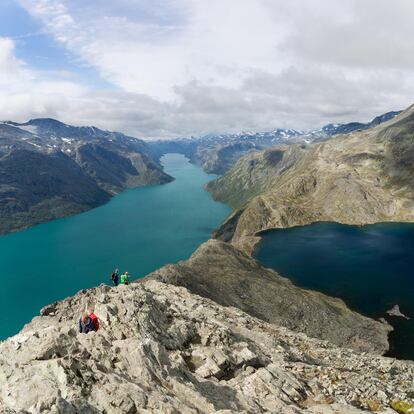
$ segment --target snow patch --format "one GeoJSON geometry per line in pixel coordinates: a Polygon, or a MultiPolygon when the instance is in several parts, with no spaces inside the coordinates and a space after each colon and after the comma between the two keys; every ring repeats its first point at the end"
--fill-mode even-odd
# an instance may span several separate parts
{"type": "Polygon", "coordinates": [[[33,142],[27,142],[30,144],[36,147],[41,148],[42,148],[42,146],[33,142]]]}
{"type": "Polygon", "coordinates": [[[37,128],[39,128],[35,125],[20,125],[16,127],[25,131],[33,134],[37,134],[37,128]]]}

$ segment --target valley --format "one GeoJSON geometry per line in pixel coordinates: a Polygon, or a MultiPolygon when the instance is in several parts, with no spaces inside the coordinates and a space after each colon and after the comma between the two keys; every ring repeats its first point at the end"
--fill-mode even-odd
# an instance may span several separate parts
{"type": "MultiPolygon", "coordinates": [[[[42,305],[41,316],[34,318],[20,333],[0,343],[0,366],[7,376],[0,376],[0,409],[10,412],[43,410],[37,403],[40,387],[31,374],[42,362],[41,382],[56,384],[41,406],[54,412],[116,408],[124,410],[183,410],[201,403],[203,412],[232,409],[252,411],[278,407],[285,413],[359,413],[413,403],[411,393],[413,362],[381,357],[390,351],[389,335],[400,335],[399,326],[395,333],[381,312],[368,312],[345,297],[346,302],[333,296],[343,296],[341,292],[300,280],[295,272],[270,259],[286,254],[287,242],[262,256],[256,247],[270,229],[308,229],[305,225],[323,221],[361,225],[381,221],[413,221],[412,164],[413,106],[402,113],[384,117],[364,128],[359,125],[348,134],[323,135],[310,141],[298,132],[274,145],[236,139],[226,143],[196,144],[192,139],[147,143],[123,135],[75,127],[68,139],[53,120],[30,121],[43,125],[2,125],[22,130],[20,139],[3,140],[2,169],[17,171],[26,156],[35,161],[1,188],[5,192],[12,187],[26,206],[35,205],[35,214],[10,215],[16,227],[67,215],[106,204],[78,215],[57,220],[0,238],[5,267],[12,270],[0,301],[5,308],[0,324],[3,338],[13,335],[42,305]],[[103,326],[96,335],[78,335],[72,325],[83,307],[97,312],[103,326]],[[111,393],[101,392],[98,399],[92,387],[83,393],[86,401],[78,403],[84,379],[73,384],[77,371],[97,381],[111,381],[111,393]],[[109,272],[116,267],[128,268],[137,280],[133,285],[111,289],[100,282],[109,284],[109,272]],[[95,365],[101,355],[92,348],[105,349],[105,369],[95,365]],[[11,381],[29,391],[24,395],[16,395],[10,388],[11,381]],[[211,386],[232,394],[231,398],[218,398],[211,386]],[[113,356],[121,350],[134,355],[134,361],[113,356]],[[7,356],[16,348],[15,365],[12,370],[7,356]],[[20,292],[43,291],[34,299],[20,292]],[[206,170],[225,174],[219,177],[205,174],[199,166],[206,170]],[[76,296],[46,305],[80,290],[76,296]],[[266,384],[266,397],[255,390],[266,384]],[[49,216],[38,215],[44,203],[49,216]],[[120,372],[127,373],[128,379],[119,381],[120,372]],[[20,197],[25,191],[37,199],[20,197]],[[147,398],[139,397],[142,384],[147,398]],[[54,274],[52,284],[44,272],[54,274]],[[123,390],[130,390],[128,399],[123,398],[123,390]],[[20,251],[28,252],[22,262],[20,251]],[[63,193],[66,198],[62,205],[59,198],[63,193]],[[256,251],[260,262],[251,257],[256,251]],[[66,364],[67,356],[75,365],[66,364]],[[58,374],[63,383],[54,381],[58,374]],[[74,339],[76,347],[68,346],[74,339]]],[[[411,353],[395,349],[396,342],[391,340],[391,354],[411,358],[411,353]]],[[[326,269],[312,273],[316,282],[326,269]]]]}
{"type": "Polygon", "coordinates": [[[230,1],[64,0],[0,0],[0,414],[414,414],[414,41],[414,1],[268,0],[230,1]]]}
{"type": "Polygon", "coordinates": [[[55,219],[80,213],[108,202],[110,198],[126,189],[170,182],[173,178],[163,172],[159,159],[167,153],[179,153],[189,158],[191,162],[202,167],[207,173],[224,174],[232,168],[238,160],[247,154],[255,154],[279,144],[289,146],[295,144],[305,145],[312,142],[325,141],[341,133],[366,130],[394,118],[400,112],[388,112],[367,123],[330,124],[318,130],[304,131],[292,129],[276,129],[269,132],[210,135],[198,138],[156,141],[145,141],[117,132],[105,131],[95,127],[79,127],[68,125],[53,119],[33,119],[24,123],[6,121],[0,122],[0,234],[12,232],[55,219]]]}

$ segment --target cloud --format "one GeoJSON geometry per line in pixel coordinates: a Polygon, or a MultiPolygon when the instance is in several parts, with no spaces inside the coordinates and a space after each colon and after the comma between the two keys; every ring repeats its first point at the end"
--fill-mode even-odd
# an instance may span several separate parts
{"type": "Polygon", "coordinates": [[[291,21],[292,29],[280,48],[288,55],[299,61],[310,61],[321,64],[325,64],[337,67],[369,69],[379,70],[393,68],[412,70],[414,62],[414,44],[410,40],[414,33],[412,18],[414,11],[414,3],[407,0],[397,0],[392,2],[380,2],[373,0],[366,0],[362,3],[357,0],[349,0],[345,2],[338,0],[327,1],[319,0],[308,2],[294,0],[289,3],[289,11],[300,10],[291,21]]]}
{"type": "Polygon", "coordinates": [[[0,84],[2,88],[6,88],[10,87],[10,79],[13,78],[21,80],[28,77],[28,74],[24,67],[24,63],[16,58],[14,54],[14,43],[11,39],[5,38],[0,38],[0,84]]]}
{"type": "MultiPolygon", "coordinates": [[[[97,90],[71,78],[55,76],[53,82],[48,82],[46,73],[38,73],[13,57],[11,48],[8,53],[7,65],[16,65],[29,91],[16,93],[8,113],[54,115],[66,121],[122,130],[135,135],[147,137],[166,137],[252,129],[263,130],[278,127],[313,128],[325,123],[368,119],[387,110],[403,108],[413,102],[414,27],[410,21],[414,11],[414,3],[410,0],[396,0],[391,3],[372,0],[315,0],[311,2],[304,0],[252,0],[248,1],[226,0],[110,0],[19,0],[20,4],[43,24],[44,29],[79,60],[79,64],[88,66],[113,87],[97,90]],[[36,94],[40,84],[47,89],[47,94],[36,94]]],[[[0,42],[0,72],[3,51],[0,42]]]]}
{"type": "Polygon", "coordinates": [[[1,90],[0,99],[0,113],[3,119],[10,119],[23,120],[30,116],[42,116],[48,113],[59,114],[66,105],[66,101],[76,100],[85,93],[85,89],[76,82],[65,80],[60,72],[57,79],[52,72],[47,72],[37,71],[30,68],[21,60],[15,56],[15,40],[0,37],[0,86],[1,90]]]}

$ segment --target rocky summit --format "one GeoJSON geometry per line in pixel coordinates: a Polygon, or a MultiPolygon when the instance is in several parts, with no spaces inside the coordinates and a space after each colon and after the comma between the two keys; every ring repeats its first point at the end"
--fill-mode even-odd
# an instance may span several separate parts
{"type": "Polygon", "coordinates": [[[413,403],[414,363],[401,361],[342,348],[265,322],[233,307],[224,307],[206,298],[190,293],[187,289],[151,280],[111,289],[103,285],[49,306],[17,335],[0,344],[0,413],[36,413],[74,414],[83,413],[257,413],[322,414],[376,412],[395,413],[392,407],[411,407],[413,403]],[[86,334],[77,333],[78,316],[86,309],[99,316],[101,325],[99,331],[86,334]]]}

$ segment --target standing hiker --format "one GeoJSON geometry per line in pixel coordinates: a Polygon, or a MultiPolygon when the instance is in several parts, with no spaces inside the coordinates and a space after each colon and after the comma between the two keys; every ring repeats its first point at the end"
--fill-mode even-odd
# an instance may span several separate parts
{"type": "Polygon", "coordinates": [[[129,285],[129,274],[130,273],[126,272],[125,273],[121,275],[121,284],[129,285]]]}
{"type": "Polygon", "coordinates": [[[115,287],[118,286],[119,277],[118,276],[118,271],[119,273],[118,269],[115,269],[115,270],[112,274],[111,278],[115,287]]]}

